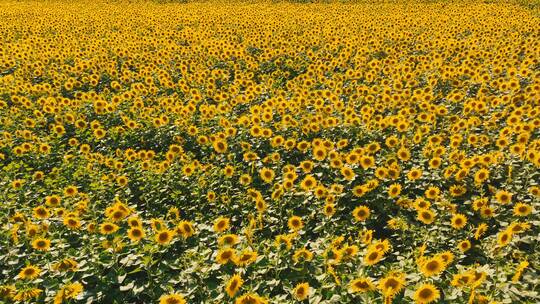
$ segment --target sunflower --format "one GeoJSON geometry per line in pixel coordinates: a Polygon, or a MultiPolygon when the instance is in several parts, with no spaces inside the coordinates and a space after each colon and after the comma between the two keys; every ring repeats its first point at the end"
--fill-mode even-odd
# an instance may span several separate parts
{"type": "Polygon", "coordinates": [[[50,247],[51,243],[50,240],[43,238],[37,238],[32,241],[32,246],[35,250],[44,251],[48,251],[50,247]]]}
{"type": "Polygon", "coordinates": [[[300,183],[301,190],[308,191],[316,187],[317,185],[317,180],[311,175],[306,175],[302,181],[300,183]]]}
{"type": "Polygon", "coordinates": [[[360,232],[361,242],[364,244],[369,244],[372,242],[373,236],[373,230],[365,230],[360,232]]]}
{"type": "Polygon", "coordinates": [[[33,214],[35,218],[44,219],[46,219],[50,217],[50,213],[48,209],[44,206],[38,206],[33,209],[33,214]]]}
{"type": "Polygon", "coordinates": [[[317,160],[318,161],[323,161],[327,156],[327,152],[325,148],[323,147],[314,147],[312,153],[313,151],[313,159],[317,160]]]}
{"type": "Polygon", "coordinates": [[[390,243],[387,238],[386,240],[380,241],[380,240],[375,243],[371,244],[368,248],[368,250],[374,250],[382,252],[384,255],[390,248],[390,243]]]}
{"type": "Polygon", "coordinates": [[[219,218],[215,220],[213,227],[214,231],[220,233],[225,231],[229,229],[229,225],[230,221],[229,218],[223,217],[219,217],[219,218]]]}
{"type": "Polygon", "coordinates": [[[175,232],[171,230],[167,229],[163,229],[163,230],[157,232],[155,236],[155,240],[158,244],[162,245],[166,245],[170,243],[172,240],[174,236],[175,232]]]}
{"type": "Polygon", "coordinates": [[[61,200],[60,196],[56,195],[46,196],[45,201],[46,205],[47,205],[51,207],[58,207],[60,204],[61,200]]]}
{"type": "Polygon", "coordinates": [[[458,249],[463,252],[465,252],[469,250],[472,246],[470,241],[468,240],[464,240],[458,243],[458,249]]]}
{"type": "Polygon", "coordinates": [[[486,223],[482,223],[478,225],[475,231],[475,235],[474,236],[477,241],[482,235],[484,235],[488,228],[488,227],[486,223]]]}
{"type": "Polygon", "coordinates": [[[132,226],[128,231],[128,238],[133,242],[137,242],[144,238],[145,237],[145,233],[143,229],[142,228],[137,226],[132,226]]]}
{"type": "Polygon", "coordinates": [[[440,190],[439,188],[434,186],[430,186],[425,192],[425,196],[429,199],[434,199],[438,198],[440,194],[440,190]]]}
{"type": "Polygon", "coordinates": [[[378,284],[378,288],[385,297],[390,298],[394,296],[400,292],[404,288],[405,284],[405,275],[402,273],[390,273],[380,280],[378,284]]]}
{"type": "Polygon", "coordinates": [[[423,198],[421,197],[419,197],[414,200],[413,206],[417,211],[422,210],[426,210],[430,208],[431,207],[431,203],[423,198]]]}
{"type": "Polygon", "coordinates": [[[439,291],[434,285],[430,284],[423,284],[416,290],[413,296],[414,301],[419,304],[425,304],[430,303],[435,301],[440,298],[440,293],[439,291]]]}
{"type": "Polygon", "coordinates": [[[373,282],[371,278],[367,277],[363,277],[352,280],[349,285],[349,291],[352,293],[364,293],[375,289],[374,283],[373,282]]]}
{"type": "Polygon", "coordinates": [[[66,258],[53,265],[53,269],[60,272],[74,271],[78,268],[78,264],[75,260],[68,258],[66,258]]]}
{"type": "Polygon", "coordinates": [[[304,282],[305,283],[300,283],[296,285],[296,286],[293,290],[293,295],[296,300],[301,301],[302,301],[308,298],[309,294],[310,287],[309,284],[304,282]]]}
{"type": "Polygon", "coordinates": [[[28,289],[20,290],[13,296],[13,300],[18,301],[22,301],[24,302],[39,297],[43,290],[36,288],[30,288],[28,289]]]}
{"type": "Polygon", "coordinates": [[[394,198],[398,196],[401,192],[401,185],[399,184],[392,184],[388,189],[388,193],[391,198],[394,198]]]}
{"type": "Polygon", "coordinates": [[[128,218],[127,222],[130,227],[137,227],[141,228],[142,226],[142,222],[138,217],[134,216],[129,218],[128,218]]]}
{"type": "Polygon", "coordinates": [[[417,212],[417,219],[423,223],[427,225],[433,223],[433,222],[435,219],[435,213],[432,211],[428,209],[422,210],[422,209],[417,212]]]}
{"type": "Polygon", "coordinates": [[[476,184],[480,184],[484,182],[489,178],[489,174],[490,174],[489,170],[485,168],[481,168],[483,169],[480,169],[475,173],[474,180],[476,184]]]}
{"type": "Polygon", "coordinates": [[[162,295],[159,300],[159,304],[186,304],[186,302],[183,296],[179,294],[171,294],[167,295],[162,295]]]}
{"type": "Polygon", "coordinates": [[[288,250],[290,250],[292,247],[292,238],[290,235],[286,235],[280,234],[275,237],[275,243],[276,247],[281,248],[283,248],[283,246],[288,250]]]}
{"type": "Polygon", "coordinates": [[[455,229],[462,229],[467,223],[467,218],[465,215],[461,214],[454,214],[452,218],[451,219],[451,226],[455,229]]]}
{"type": "Polygon", "coordinates": [[[361,197],[367,193],[368,191],[366,186],[364,185],[356,185],[352,190],[353,195],[356,197],[361,197]]]}
{"type": "Polygon", "coordinates": [[[356,221],[360,221],[358,222],[365,221],[370,215],[370,209],[366,206],[358,206],[353,210],[352,214],[356,221]]]}
{"type": "Polygon", "coordinates": [[[65,298],[67,300],[71,299],[75,299],[78,295],[82,293],[83,289],[83,285],[81,283],[75,282],[77,283],[71,283],[66,285],[59,290],[54,298],[54,304],[61,304],[65,298]]]}
{"type": "Polygon", "coordinates": [[[514,206],[513,211],[514,215],[522,217],[528,216],[532,211],[532,209],[531,205],[526,204],[519,202],[514,206]]]}
{"type": "Polygon", "coordinates": [[[70,197],[75,196],[78,192],[77,187],[73,186],[69,186],[64,189],[64,195],[70,197]]]}
{"type": "Polygon", "coordinates": [[[236,258],[236,250],[235,250],[231,248],[225,248],[219,250],[216,257],[216,261],[220,264],[224,265],[230,262],[234,262],[234,261],[236,258]]]}
{"type": "Polygon", "coordinates": [[[498,234],[497,236],[497,240],[498,246],[503,247],[507,245],[511,242],[513,235],[513,234],[510,229],[506,229],[498,234]]]}
{"type": "Polygon", "coordinates": [[[306,261],[311,261],[313,257],[313,253],[308,250],[304,248],[296,250],[293,256],[293,259],[295,263],[306,261]]]}
{"type": "Polygon", "coordinates": [[[239,239],[238,235],[234,234],[225,234],[218,239],[218,242],[219,246],[233,246],[239,243],[239,239]]]}
{"type": "Polygon", "coordinates": [[[233,262],[234,262],[236,266],[243,267],[247,266],[253,263],[257,260],[258,255],[257,252],[248,249],[244,249],[239,255],[235,257],[233,262]]]}
{"type": "Polygon", "coordinates": [[[512,193],[509,192],[504,190],[500,190],[496,192],[495,197],[498,202],[502,204],[507,204],[511,202],[512,197],[512,193]]]}
{"type": "Polygon", "coordinates": [[[444,261],[445,264],[445,267],[453,262],[454,258],[454,254],[450,251],[445,251],[437,255],[444,261]]]}
{"type": "Polygon", "coordinates": [[[229,280],[226,284],[225,286],[225,290],[229,297],[234,297],[235,295],[239,290],[242,286],[244,282],[239,274],[234,274],[229,280]]]}
{"type": "Polygon", "coordinates": [[[21,270],[18,275],[19,278],[25,280],[32,280],[36,278],[40,275],[41,271],[38,267],[32,265],[28,265],[21,270]]]}
{"type": "Polygon", "coordinates": [[[434,257],[427,259],[421,263],[420,268],[420,270],[424,276],[429,277],[434,276],[439,274],[443,271],[445,270],[445,261],[439,256],[434,256],[434,257]]]}
{"type": "Polygon", "coordinates": [[[227,142],[224,140],[220,139],[213,142],[212,145],[214,149],[217,153],[224,153],[227,151],[228,147],[227,142]]]}
{"type": "Polygon", "coordinates": [[[178,225],[176,229],[176,232],[182,235],[183,238],[188,238],[194,235],[195,233],[195,229],[192,222],[188,221],[181,221],[178,225]]]}
{"type": "Polygon", "coordinates": [[[0,285],[0,299],[10,300],[11,299],[14,297],[17,291],[15,285],[0,285]]]}
{"type": "Polygon", "coordinates": [[[344,258],[351,258],[355,256],[358,252],[359,250],[358,246],[354,245],[345,245],[341,250],[344,256],[344,258]]]}
{"type": "Polygon", "coordinates": [[[265,299],[254,293],[247,293],[249,294],[245,294],[239,297],[235,300],[235,304],[268,304],[268,301],[265,299]]]}
{"type": "Polygon", "coordinates": [[[353,181],[355,179],[356,175],[352,169],[348,167],[344,166],[340,169],[342,175],[344,178],[345,179],[349,181],[353,181]]]}
{"type": "Polygon", "coordinates": [[[266,183],[270,183],[274,180],[275,174],[275,173],[272,169],[268,168],[262,168],[260,171],[260,176],[262,180],[266,183]]]}
{"type": "Polygon", "coordinates": [[[116,181],[119,186],[123,187],[127,185],[129,181],[129,179],[125,176],[120,176],[116,178],[116,181]]]}
{"type": "Polygon", "coordinates": [[[291,216],[288,221],[288,225],[289,229],[294,230],[292,231],[297,231],[303,228],[304,225],[302,219],[298,216],[291,216]]]}
{"type": "Polygon", "coordinates": [[[364,265],[369,266],[371,266],[377,263],[382,259],[384,255],[382,251],[374,250],[369,250],[364,257],[363,261],[364,265]]]}
{"type": "Polygon", "coordinates": [[[397,155],[399,159],[403,161],[407,161],[410,160],[411,155],[410,150],[405,147],[401,147],[397,152],[397,155]]]}
{"type": "Polygon", "coordinates": [[[419,179],[422,175],[422,170],[419,168],[412,168],[407,174],[407,178],[412,181],[419,179]]]}
{"type": "Polygon", "coordinates": [[[323,208],[323,212],[326,217],[332,217],[336,211],[335,206],[333,203],[326,203],[324,207],[323,208]]]}
{"type": "Polygon", "coordinates": [[[115,232],[119,229],[119,228],[120,227],[115,224],[107,222],[100,224],[100,233],[106,235],[111,234],[115,232]]]}

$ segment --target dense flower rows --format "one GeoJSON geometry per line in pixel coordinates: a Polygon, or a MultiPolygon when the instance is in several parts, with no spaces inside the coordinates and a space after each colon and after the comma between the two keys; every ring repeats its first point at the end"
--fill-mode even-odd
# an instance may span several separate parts
{"type": "Polygon", "coordinates": [[[526,8],[502,2],[468,2],[349,4],[234,3],[58,2],[1,2],[0,14],[0,302],[79,303],[253,303],[539,303],[540,231],[540,17],[526,8]]]}

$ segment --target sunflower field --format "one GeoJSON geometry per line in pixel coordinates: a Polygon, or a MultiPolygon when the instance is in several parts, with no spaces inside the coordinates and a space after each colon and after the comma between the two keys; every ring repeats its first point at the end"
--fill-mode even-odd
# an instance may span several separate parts
{"type": "Polygon", "coordinates": [[[50,1],[0,1],[0,303],[158,303],[162,304],[401,303],[540,303],[540,4],[505,1],[262,1],[50,1]]]}

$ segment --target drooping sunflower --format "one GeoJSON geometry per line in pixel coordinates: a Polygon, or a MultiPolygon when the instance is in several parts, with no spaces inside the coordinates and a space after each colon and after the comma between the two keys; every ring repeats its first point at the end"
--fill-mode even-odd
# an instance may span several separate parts
{"type": "Polygon", "coordinates": [[[20,290],[13,296],[13,300],[18,301],[22,301],[24,302],[39,297],[43,290],[38,288],[31,288],[27,289],[20,290]]]}
{"type": "Polygon", "coordinates": [[[17,292],[16,286],[14,285],[0,285],[0,299],[4,300],[8,300],[8,301],[14,297],[17,292]]]}
{"type": "Polygon", "coordinates": [[[63,303],[64,299],[68,300],[70,299],[74,299],[82,293],[83,289],[83,285],[78,282],[74,282],[76,283],[71,283],[64,286],[58,291],[54,298],[53,304],[59,304],[63,303]]]}

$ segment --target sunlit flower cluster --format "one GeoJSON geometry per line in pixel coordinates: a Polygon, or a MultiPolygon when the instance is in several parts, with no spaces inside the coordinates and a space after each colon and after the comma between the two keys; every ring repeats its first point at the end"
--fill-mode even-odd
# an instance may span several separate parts
{"type": "Polygon", "coordinates": [[[540,14],[523,6],[506,2],[421,1],[296,3],[275,1],[166,3],[129,1],[102,2],[84,1],[0,2],[0,302],[77,303],[223,303],[246,304],[281,303],[539,303],[540,115],[540,14]]]}

